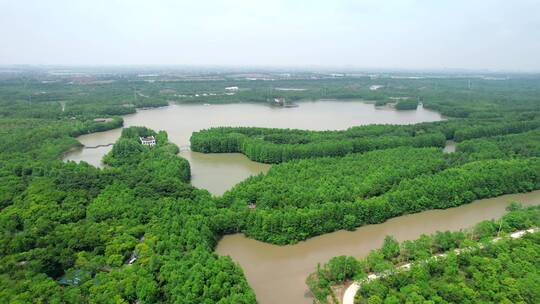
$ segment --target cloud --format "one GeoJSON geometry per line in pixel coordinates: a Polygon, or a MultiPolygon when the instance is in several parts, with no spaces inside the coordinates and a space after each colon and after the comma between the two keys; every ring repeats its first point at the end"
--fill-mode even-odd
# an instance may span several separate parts
{"type": "Polygon", "coordinates": [[[200,65],[209,64],[232,65],[308,65],[397,68],[443,68],[540,69],[540,61],[535,57],[540,51],[540,6],[536,1],[466,0],[446,1],[410,0],[369,1],[266,1],[228,0],[171,1],[113,0],[76,1],[60,0],[43,1],[33,0],[11,1],[0,1],[0,34],[3,39],[0,51],[0,64],[26,63],[33,64],[177,64],[200,65]]]}

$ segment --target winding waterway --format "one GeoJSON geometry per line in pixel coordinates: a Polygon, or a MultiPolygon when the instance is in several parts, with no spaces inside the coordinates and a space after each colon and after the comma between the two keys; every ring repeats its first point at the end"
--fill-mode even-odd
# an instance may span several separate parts
{"type": "MultiPolygon", "coordinates": [[[[273,108],[266,105],[244,103],[220,105],[171,105],[167,107],[138,111],[134,114],[124,116],[124,126],[144,126],[157,130],[167,130],[170,140],[181,148],[180,155],[189,161],[192,169],[192,185],[207,189],[217,196],[249,176],[267,171],[271,166],[251,161],[243,155],[234,153],[214,154],[202,154],[189,150],[189,138],[194,131],[216,126],[248,126],[307,129],[312,130],[340,130],[356,125],[376,124],[407,124],[442,120],[441,114],[421,108],[413,111],[400,111],[387,107],[378,108],[372,104],[359,101],[319,101],[315,102],[302,102],[297,108],[273,108]]],[[[393,235],[400,241],[411,239],[440,230],[456,230],[469,227],[482,220],[499,217],[510,200],[517,200],[527,204],[540,204],[540,190],[527,194],[512,195],[479,201],[453,209],[429,211],[395,218],[381,224],[362,227],[353,232],[339,231],[310,239],[295,245],[277,246],[249,239],[240,234],[225,236],[218,244],[216,252],[221,255],[229,255],[242,266],[249,283],[254,289],[259,303],[312,303],[305,281],[318,263],[322,263],[337,255],[365,256],[370,250],[380,247],[385,235],[393,235]]],[[[85,161],[96,166],[101,166],[101,158],[110,150],[111,146],[95,147],[115,142],[120,137],[121,129],[79,136],[78,140],[86,147],[71,151],[65,155],[65,160],[85,161]]],[[[445,151],[453,152],[456,146],[449,142],[445,151]]]]}
{"type": "Polygon", "coordinates": [[[312,299],[305,282],[308,275],[316,269],[317,264],[326,262],[334,256],[347,255],[361,258],[366,256],[370,250],[380,248],[386,235],[393,235],[400,241],[415,239],[424,234],[429,234],[439,231],[465,229],[483,220],[498,218],[504,213],[507,205],[512,201],[517,201],[527,205],[540,204],[540,190],[529,193],[510,195],[476,201],[470,204],[454,208],[442,210],[434,210],[393,218],[382,224],[361,227],[355,231],[339,231],[312,238],[294,245],[280,246],[269,244],[246,238],[241,234],[230,235],[223,237],[217,246],[216,252],[221,255],[229,255],[232,259],[240,264],[250,285],[254,289],[258,302],[262,304],[285,303],[312,303],[312,299]]]}
{"type": "MultiPolygon", "coordinates": [[[[144,126],[157,130],[164,130],[168,132],[170,140],[182,148],[181,155],[190,161],[192,172],[192,184],[197,187],[206,189],[217,196],[249,176],[265,172],[269,169],[270,165],[254,162],[240,154],[203,154],[189,151],[189,139],[192,132],[211,127],[224,126],[247,126],[308,129],[313,130],[334,130],[345,129],[355,125],[378,124],[409,124],[422,122],[437,121],[443,119],[439,113],[424,109],[420,106],[416,111],[400,111],[387,107],[376,107],[372,104],[359,101],[347,101],[325,100],[326,101],[301,102],[296,108],[281,108],[260,104],[241,103],[218,105],[179,105],[175,104],[165,107],[137,111],[137,113],[124,116],[124,126],[144,126]]],[[[96,166],[101,166],[101,159],[112,147],[87,148],[113,143],[120,137],[121,129],[82,135],[78,139],[85,147],[71,151],[65,155],[64,160],[85,161],[96,166]]]]}

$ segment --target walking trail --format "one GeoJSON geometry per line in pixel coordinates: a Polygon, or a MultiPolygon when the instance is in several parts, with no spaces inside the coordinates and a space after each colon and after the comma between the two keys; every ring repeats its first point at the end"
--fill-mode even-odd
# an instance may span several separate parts
{"type": "MultiPolygon", "coordinates": [[[[375,274],[369,274],[366,279],[361,280],[353,282],[345,291],[342,302],[344,304],[354,304],[355,296],[361,286],[361,284],[377,279],[387,276],[395,272],[396,271],[386,271],[381,273],[375,274]]],[[[540,228],[530,228],[532,229],[523,230],[515,232],[509,235],[510,238],[515,239],[519,238],[528,233],[532,233],[540,231],[540,228]]],[[[455,249],[454,252],[459,255],[461,252],[468,251],[478,248],[484,248],[481,244],[479,247],[470,247],[459,249],[455,249]]],[[[396,268],[397,271],[408,271],[411,267],[411,263],[407,263],[396,268]]],[[[444,258],[448,254],[439,254],[432,257],[436,259],[439,258],[444,258]]],[[[498,237],[492,240],[491,242],[494,243],[500,240],[502,238],[498,237]]]]}

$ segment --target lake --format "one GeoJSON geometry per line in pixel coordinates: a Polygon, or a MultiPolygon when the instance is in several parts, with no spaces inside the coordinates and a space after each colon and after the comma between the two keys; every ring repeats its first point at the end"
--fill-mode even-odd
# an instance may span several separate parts
{"type": "MultiPolygon", "coordinates": [[[[356,125],[379,124],[409,124],[443,120],[442,116],[437,112],[425,109],[420,105],[417,110],[407,111],[398,111],[390,107],[375,107],[374,104],[361,101],[347,101],[325,100],[326,101],[300,102],[299,107],[291,108],[271,107],[265,104],[242,103],[215,105],[185,104],[173,104],[166,107],[141,110],[134,114],[124,116],[124,126],[143,126],[157,130],[165,130],[169,135],[169,139],[182,149],[180,155],[190,161],[192,174],[192,184],[197,187],[206,189],[215,195],[219,195],[247,177],[268,171],[271,165],[254,162],[243,155],[234,153],[220,154],[203,154],[189,151],[189,140],[192,132],[212,127],[225,126],[247,126],[317,130],[342,130],[356,125]]],[[[112,147],[87,148],[116,142],[121,133],[121,128],[107,131],[83,135],[77,138],[85,147],[67,152],[63,160],[84,161],[96,166],[101,166],[101,159],[112,147]]]]}

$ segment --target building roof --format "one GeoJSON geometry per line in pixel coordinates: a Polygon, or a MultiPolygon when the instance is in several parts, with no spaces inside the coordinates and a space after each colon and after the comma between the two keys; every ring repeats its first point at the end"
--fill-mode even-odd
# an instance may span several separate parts
{"type": "Polygon", "coordinates": [[[146,137],[139,137],[141,141],[155,141],[155,137],[153,136],[150,136],[146,137]]]}

